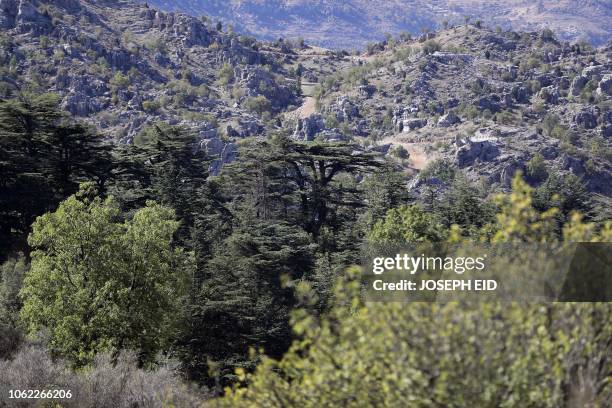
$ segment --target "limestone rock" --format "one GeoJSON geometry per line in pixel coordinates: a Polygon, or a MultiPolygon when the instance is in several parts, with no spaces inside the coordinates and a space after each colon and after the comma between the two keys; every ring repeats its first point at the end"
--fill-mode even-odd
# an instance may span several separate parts
{"type": "Polygon", "coordinates": [[[538,95],[542,100],[548,104],[553,104],[555,105],[559,103],[560,93],[557,87],[553,86],[549,86],[541,89],[538,95]]]}
{"type": "Polygon", "coordinates": [[[340,96],[334,103],[327,107],[326,111],[330,113],[340,122],[349,121],[355,118],[359,117],[359,110],[356,104],[355,104],[346,96],[340,96]]]}
{"type": "Polygon", "coordinates": [[[475,103],[477,107],[481,110],[488,110],[493,113],[497,113],[501,110],[500,101],[501,100],[499,96],[495,94],[490,95],[481,97],[482,98],[477,99],[476,103],[475,103]]]}
{"type": "Polygon", "coordinates": [[[306,118],[299,120],[296,126],[293,136],[296,140],[312,141],[318,133],[325,129],[325,122],[320,114],[313,114],[306,118]]]}
{"type": "Polygon", "coordinates": [[[460,123],[460,119],[455,113],[451,112],[447,113],[449,114],[444,115],[438,120],[437,125],[439,127],[449,127],[458,123],[460,123]]]}
{"type": "Polygon", "coordinates": [[[368,99],[372,97],[372,96],[376,91],[376,87],[372,85],[362,85],[358,87],[358,94],[362,97],[366,99],[368,99]]]}
{"type": "Polygon", "coordinates": [[[612,74],[607,74],[603,76],[602,80],[601,80],[597,89],[597,94],[601,96],[612,96],[612,74]]]}
{"type": "Polygon", "coordinates": [[[500,175],[500,181],[503,186],[507,188],[511,186],[513,178],[518,171],[524,171],[524,167],[522,164],[512,161],[505,165],[502,169],[500,175]]]}
{"type": "Polygon", "coordinates": [[[586,76],[578,76],[573,79],[573,80],[570,86],[570,94],[573,96],[579,96],[582,91],[589,80],[586,76]]]}
{"type": "Polygon", "coordinates": [[[472,142],[468,141],[467,143],[456,150],[455,157],[456,164],[460,167],[464,167],[473,163],[477,159],[484,162],[489,161],[496,157],[500,154],[500,150],[493,142],[489,141],[472,142]]]}
{"type": "Polygon", "coordinates": [[[413,130],[422,128],[426,126],[428,122],[427,119],[424,119],[412,118],[410,119],[406,119],[402,121],[401,126],[401,130],[399,131],[413,130]]]}
{"type": "Polygon", "coordinates": [[[77,94],[72,94],[66,98],[62,105],[62,109],[64,109],[76,116],[82,117],[86,117],[93,113],[100,112],[103,108],[102,104],[97,100],[89,97],[80,93],[75,93],[77,94]]]}
{"type": "Polygon", "coordinates": [[[598,109],[593,107],[588,107],[583,109],[575,115],[573,119],[576,124],[586,129],[594,129],[597,125],[598,109]]]}

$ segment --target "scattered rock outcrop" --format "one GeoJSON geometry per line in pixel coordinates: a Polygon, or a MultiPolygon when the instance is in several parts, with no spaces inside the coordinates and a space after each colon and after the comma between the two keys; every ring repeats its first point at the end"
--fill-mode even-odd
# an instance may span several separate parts
{"type": "Polygon", "coordinates": [[[324,130],[325,130],[325,122],[320,114],[314,114],[306,118],[298,120],[293,136],[296,140],[310,141],[314,140],[317,134],[324,130]]]}
{"type": "Polygon", "coordinates": [[[593,129],[597,126],[598,110],[596,107],[588,107],[584,108],[575,115],[573,119],[576,124],[586,129],[593,129]]]}
{"type": "Polygon", "coordinates": [[[246,90],[246,97],[252,97],[262,95],[266,97],[271,103],[273,107],[281,109],[295,102],[295,96],[287,86],[279,85],[271,73],[257,66],[247,66],[242,70],[241,75],[240,86],[246,90]]]}
{"type": "Polygon", "coordinates": [[[599,84],[597,91],[598,95],[603,97],[604,96],[612,96],[612,74],[605,74],[599,84]]]}
{"type": "Polygon", "coordinates": [[[460,118],[453,112],[449,112],[441,117],[440,118],[437,123],[438,128],[439,127],[448,127],[452,126],[461,122],[460,118]]]}
{"type": "Polygon", "coordinates": [[[465,167],[472,164],[477,160],[486,162],[491,160],[500,155],[500,149],[494,142],[488,141],[481,141],[473,142],[469,140],[464,144],[456,149],[455,158],[458,167],[465,167]]]}
{"type": "Polygon", "coordinates": [[[326,111],[331,114],[340,122],[351,120],[359,117],[359,110],[358,106],[354,103],[346,96],[341,96],[332,104],[326,108],[326,111]]]}

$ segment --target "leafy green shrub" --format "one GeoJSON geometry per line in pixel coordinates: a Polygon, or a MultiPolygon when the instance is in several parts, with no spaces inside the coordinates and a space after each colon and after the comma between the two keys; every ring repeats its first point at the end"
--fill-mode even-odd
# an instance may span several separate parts
{"type": "Polygon", "coordinates": [[[536,153],[532,158],[527,164],[527,174],[532,180],[537,181],[541,181],[547,178],[548,173],[546,165],[544,159],[540,153],[536,153]]]}
{"type": "Polygon", "coordinates": [[[586,84],[580,95],[580,100],[586,103],[590,103],[594,102],[594,93],[598,86],[598,82],[596,80],[592,79],[586,84]]]}
{"type": "Polygon", "coordinates": [[[393,150],[392,154],[396,157],[400,159],[405,160],[409,159],[410,155],[408,151],[404,146],[400,145],[393,150]]]}
{"type": "Polygon", "coordinates": [[[421,242],[425,241],[430,242],[436,242],[442,240],[444,236],[443,228],[431,214],[424,211],[419,207],[415,205],[404,206],[388,211],[384,219],[375,224],[368,238],[370,241],[384,243],[403,244],[421,242]]]}
{"type": "Polygon", "coordinates": [[[219,71],[218,80],[220,85],[226,86],[234,80],[234,71],[231,65],[225,62],[219,71]]]}
{"type": "Polygon", "coordinates": [[[513,124],[515,122],[515,118],[512,112],[511,112],[507,110],[503,110],[495,115],[494,120],[498,123],[509,125],[513,124]]]}
{"type": "Polygon", "coordinates": [[[164,55],[166,55],[168,51],[168,48],[166,43],[163,39],[158,37],[158,38],[151,39],[146,42],[145,45],[146,48],[153,52],[158,52],[164,55]]]}
{"type": "Polygon", "coordinates": [[[245,108],[251,112],[258,113],[256,114],[262,115],[267,112],[271,112],[271,103],[264,95],[260,95],[255,97],[251,97],[245,100],[244,104],[245,108]]]}
{"type": "Polygon", "coordinates": [[[131,81],[129,76],[125,75],[120,72],[118,72],[111,78],[110,83],[111,87],[113,88],[115,92],[120,89],[124,89],[128,87],[130,85],[131,81]]]}
{"type": "Polygon", "coordinates": [[[23,279],[29,268],[28,262],[21,253],[17,258],[9,258],[0,268],[0,359],[9,358],[17,349],[22,340],[23,335],[19,321],[19,312],[22,306],[22,300],[19,296],[19,292],[22,286],[23,279]]]}
{"type": "Polygon", "coordinates": [[[425,55],[429,55],[441,50],[441,46],[437,41],[433,40],[428,40],[423,43],[422,50],[425,55]]]}
{"type": "Polygon", "coordinates": [[[458,112],[460,116],[468,118],[469,120],[473,120],[477,118],[478,117],[480,113],[477,107],[473,105],[469,104],[461,104],[458,109],[458,112]]]}
{"type": "Polygon", "coordinates": [[[148,113],[154,113],[158,111],[161,107],[161,103],[157,100],[147,100],[142,103],[143,110],[148,113]]]}

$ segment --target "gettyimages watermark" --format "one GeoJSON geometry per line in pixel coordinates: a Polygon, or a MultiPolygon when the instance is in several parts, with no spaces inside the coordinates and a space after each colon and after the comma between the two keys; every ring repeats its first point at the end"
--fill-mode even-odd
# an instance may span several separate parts
{"type": "Polygon", "coordinates": [[[512,244],[487,245],[483,244],[466,244],[456,245],[424,243],[408,247],[385,245],[370,246],[364,249],[363,268],[365,272],[362,279],[367,301],[384,302],[505,301],[532,302],[612,302],[612,243],[512,244]]]}

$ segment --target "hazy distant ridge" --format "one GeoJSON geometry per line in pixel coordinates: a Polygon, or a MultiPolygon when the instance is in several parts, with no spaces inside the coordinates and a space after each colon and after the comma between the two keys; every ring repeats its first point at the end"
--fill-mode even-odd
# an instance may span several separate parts
{"type": "Polygon", "coordinates": [[[309,42],[330,47],[349,48],[362,47],[368,42],[382,39],[386,32],[395,34],[402,31],[418,33],[424,28],[437,28],[446,20],[456,24],[464,22],[466,16],[470,16],[472,20],[481,19],[485,24],[518,30],[535,30],[547,27],[553,28],[563,40],[586,39],[599,46],[612,39],[612,2],[603,0],[564,0],[556,1],[496,0],[488,1],[454,0],[392,0],[375,2],[368,0],[181,0],[172,1],[151,0],[149,4],[168,10],[184,11],[194,15],[204,14],[233,24],[238,30],[266,39],[303,37],[309,42]]]}

